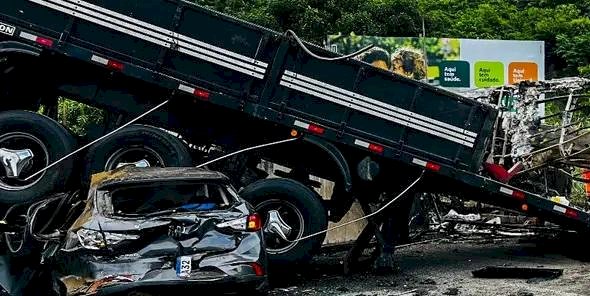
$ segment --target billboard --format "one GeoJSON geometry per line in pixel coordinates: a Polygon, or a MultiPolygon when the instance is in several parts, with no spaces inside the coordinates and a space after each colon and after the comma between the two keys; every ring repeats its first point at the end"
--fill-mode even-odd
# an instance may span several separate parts
{"type": "Polygon", "coordinates": [[[343,54],[349,54],[369,45],[375,45],[372,51],[358,58],[411,78],[421,80],[427,80],[432,84],[445,88],[482,88],[493,87],[516,83],[523,80],[544,80],[545,67],[544,60],[544,41],[534,41],[492,40],[421,37],[390,37],[361,36],[351,35],[329,35],[327,43],[330,50],[343,54]],[[376,55],[381,57],[381,62],[375,62],[376,55]],[[390,58],[385,61],[385,55],[390,58]]]}

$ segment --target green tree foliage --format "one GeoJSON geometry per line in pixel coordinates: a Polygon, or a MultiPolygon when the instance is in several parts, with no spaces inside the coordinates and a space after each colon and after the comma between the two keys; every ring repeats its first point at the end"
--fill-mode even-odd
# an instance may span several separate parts
{"type": "Polygon", "coordinates": [[[353,33],[360,35],[409,37],[421,35],[423,20],[425,24],[427,36],[484,39],[541,40],[546,41],[547,78],[590,73],[590,28],[590,0],[388,0],[195,0],[197,3],[275,30],[281,31],[292,29],[305,39],[320,44],[324,41],[327,35],[340,33],[346,35],[353,33]]]}
{"type": "Polygon", "coordinates": [[[64,98],[60,98],[58,101],[58,121],[65,126],[69,128],[72,133],[79,136],[85,136],[89,126],[95,124],[100,124],[103,120],[103,112],[96,108],[71,100],[64,98]]]}

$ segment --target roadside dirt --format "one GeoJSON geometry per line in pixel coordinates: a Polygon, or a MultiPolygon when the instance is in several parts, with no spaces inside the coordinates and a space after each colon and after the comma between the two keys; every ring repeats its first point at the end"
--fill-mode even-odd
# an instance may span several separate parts
{"type": "Polygon", "coordinates": [[[291,295],[337,295],[358,296],[413,295],[466,295],[557,296],[590,295],[590,264],[561,255],[560,249],[572,247],[568,244],[560,245],[560,241],[535,243],[531,242],[520,242],[514,239],[494,241],[485,239],[478,242],[450,241],[411,246],[397,251],[397,261],[400,270],[396,274],[384,275],[374,274],[369,271],[349,276],[343,276],[342,261],[346,252],[327,253],[317,257],[312,264],[294,276],[284,277],[277,281],[280,286],[270,291],[270,295],[276,296],[291,295]],[[473,278],[471,271],[486,266],[506,266],[560,268],[564,270],[562,276],[554,280],[536,279],[529,280],[517,279],[485,279],[473,278]]]}

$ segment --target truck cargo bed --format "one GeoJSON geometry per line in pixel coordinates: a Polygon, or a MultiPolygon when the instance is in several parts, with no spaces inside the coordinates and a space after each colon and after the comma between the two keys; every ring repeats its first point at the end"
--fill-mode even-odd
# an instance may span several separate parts
{"type": "MultiPolygon", "coordinates": [[[[353,60],[335,62],[319,60],[307,55],[296,45],[289,43],[278,33],[224,16],[209,10],[183,2],[159,0],[137,1],[15,0],[2,9],[3,19],[12,24],[21,24],[36,31],[23,30],[16,33],[20,37],[40,34],[54,41],[50,47],[57,51],[95,63],[116,60],[132,75],[149,76],[149,71],[166,75],[166,87],[174,86],[182,91],[194,92],[194,88],[203,88],[213,93],[224,93],[227,99],[240,101],[245,98],[265,108],[300,118],[303,125],[310,123],[357,135],[363,141],[414,152],[418,155],[463,169],[478,170],[496,113],[492,108],[419,82],[413,81],[353,60]]],[[[314,48],[320,55],[334,55],[329,52],[314,48]]]]}

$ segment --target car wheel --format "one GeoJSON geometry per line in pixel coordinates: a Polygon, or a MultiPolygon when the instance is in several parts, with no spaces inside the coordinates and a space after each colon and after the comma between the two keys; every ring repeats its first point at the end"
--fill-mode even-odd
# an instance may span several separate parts
{"type": "Polygon", "coordinates": [[[34,201],[66,185],[71,175],[75,160],[71,157],[27,181],[25,179],[71,152],[75,146],[75,140],[65,128],[51,118],[35,113],[27,111],[7,111],[0,113],[0,203],[7,204],[16,204],[34,201]]]}
{"type": "Polygon", "coordinates": [[[263,220],[265,247],[269,257],[270,268],[287,264],[303,263],[311,259],[312,255],[319,250],[325,237],[325,233],[300,241],[296,241],[303,237],[325,230],[328,223],[327,214],[318,194],[299,182],[289,179],[264,179],[251,184],[240,191],[240,196],[250,203],[261,216],[263,220]],[[274,231],[270,222],[278,223],[285,230],[282,235],[274,231]]]}
{"type": "Polygon", "coordinates": [[[143,125],[131,125],[105,139],[89,149],[86,158],[86,166],[83,172],[83,178],[82,183],[88,186],[91,175],[96,173],[113,170],[124,165],[135,165],[141,167],[185,167],[193,165],[191,156],[186,146],[177,138],[163,130],[154,127],[143,125]]]}

